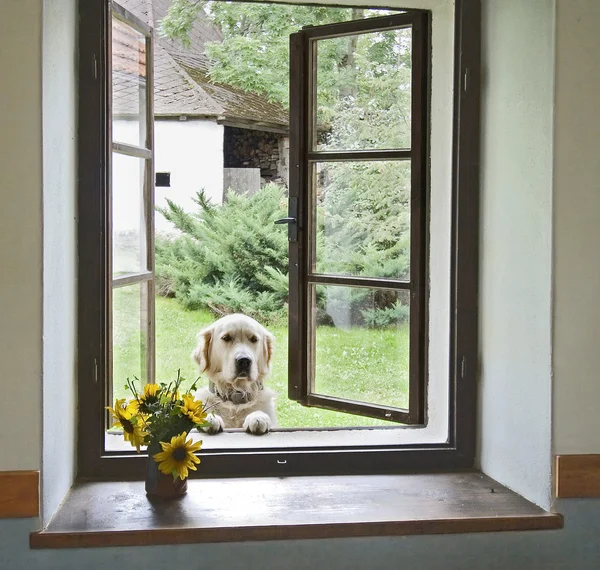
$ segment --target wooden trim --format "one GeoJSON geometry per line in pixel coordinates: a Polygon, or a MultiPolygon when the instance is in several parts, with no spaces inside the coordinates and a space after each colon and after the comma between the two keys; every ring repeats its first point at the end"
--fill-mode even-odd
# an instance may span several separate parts
{"type": "Polygon", "coordinates": [[[0,519],[5,518],[14,518],[37,517],[39,514],[39,471],[7,471],[5,472],[0,472],[0,519]]]}
{"type": "Polygon", "coordinates": [[[389,279],[365,277],[360,277],[341,275],[307,274],[307,283],[326,285],[333,285],[341,287],[359,287],[373,289],[389,289],[401,291],[410,291],[412,287],[410,282],[389,279]]]}
{"type": "MultiPolygon", "coordinates": [[[[112,150],[117,153],[129,156],[136,158],[145,159],[152,159],[152,151],[148,149],[125,143],[117,142],[112,141],[112,150]]],[[[149,78],[146,80],[149,82],[149,78]]]]}
{"type": "Polygon", "coordinates": [[[144,283],[153,279],[153,275],[152,271],[142,271],[144,272],[129,273],[112,278],[112,288],[118,288],[133,284],[144,283]]]}
{"type": "Polygon", "coordinates": [[[346,413],[362,416],[366,416],[398,423],[405,424],[410,423],[408,410],[366,402],[344,399],[339,397],[316,393],[309,393],[303,401],[304,404],[313,407],[338,411],[342,410],[346,413]]]}
{"type": "Polygon", "coordinates": [[[555,530],[563,527],[563,519],[561,515],[548,514],[543,516],[446,519],[434,521],[386,521],[328,524],[312,524],[281,526],[257,526],[221,528],[217,527],[190,529],[164,529],[132,531],[55,533],[43,531],[30,534],[30,547],[36,549],[44,548],[50,549],[166,545],[186,544],[286,540],[422,535],[539,530],[555,530]]]}
{"type": "Polygon", "coordinates": [[[145,497],[143,482],[80,483],[76,485],[45,530],[31,534],[30,543],[33,548],[64,548],[256,541],[376,536],[390,536],[559,529],[563,524],[562,515],[546,512],[479,472],[470,472],[369,476],[258,478],[192,480],[188,482],[188,494],[175,503],[150,501],[145,497]]]}
{"type": "Polygon", "coordinates": [[[369,161],[410,160],[414,153],[409,149],[399,149],[397,150],[381,150],[335,151],[311,151],[307,153],[307,160],[313,162],[332,162],[345,161],[349,162],[354,161],[369,161]]]}
{"type": "Polygon", "coordinates": [[[555,494],[557,498],[600,498],[600,454],[587,454],[585,455],[557,455],[555,461],[555,494]]]}

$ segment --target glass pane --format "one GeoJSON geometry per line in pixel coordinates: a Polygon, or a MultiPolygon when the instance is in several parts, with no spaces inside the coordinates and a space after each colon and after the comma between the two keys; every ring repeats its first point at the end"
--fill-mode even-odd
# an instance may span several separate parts
{"type": "Polygon", "coordinates": [[[409,292],[379,289],[316,285],[313,289],[313,347],[315,367],[314,393],[367,403],[408,409],[409,379],[409,292]]]}
{"type": "Polygon", "coordinates": [[[144,203],[144,191],[146,172],[146,160],[113,152],[112,177],[112,199],[113,277],[126,273],[137,272],[147,269],[146,222],[144,203]]]}
{"type": "Polygon", "coordinates": [[[113,141],[126,143],[146,148],[146,111],[147,73],[146,40],[145,36],[126,24],[113,17],[112,24],[112,99],[113,141]]]}
{"type": "Polygon", "coordinates": [[[407,28],[318,40],[313,43],[317,59],[315,102],[316,129],[313,125],[313,149],[321,151],[344,150],[401,149],[410,147],[411,127],[411,65],[412,29],[407,28]]]}
{"type": "Polygon", "coordinates": [[[313,205],[313,254],[312,269],[316,273],[387,278],[406,280],[410,279],[410,163],[406,161],[362,161],[358,162],[342,162],[314,163],[312,169],[313,205]]]}
{"type": "Polygon", "coordinates": [[[148,282],[113,289],[112,310],[112,325],[113,403],[116,398],[131,397],[124,387],[128,378],[133,380],[136,376],[143,385],[146,381],[146,356],[147,352],[146,331],[147,312],[148,302],[147,298],[148,282]]]}

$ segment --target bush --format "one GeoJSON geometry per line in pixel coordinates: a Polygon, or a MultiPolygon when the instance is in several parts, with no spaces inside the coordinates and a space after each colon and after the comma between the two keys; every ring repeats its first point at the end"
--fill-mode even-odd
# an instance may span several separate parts
{"type": "MultiPolygon", "coordinates": [[[[229,193],[223,205],[215,206],[208,202],[203,191],[197,194],[198,213],[190,214],[169,200],[167,208],[158,210],[180,231],[178,237],[157,237],[156,244],[157,293],[163,296],[175,296],[188,310],[208,309],[218,317],[239,311],[268,324],[285,325],[287,317],[288,288],[288,244],[286,226],[275,226],[274,221],[287,215],[287,200],[284,188],[270,183],[252,196],[229,193]]],[[[326,240],[321,222],[317,237],[317,258],[326,260],[330,268],[342,274],[363,275],[378,277],[398,277],[407,270],[406,241],[394,223],[386,224],[391,234],[386,239],[372,235],[364,210],[354,215],[346,209],[346,220],[338,226],[328,225],[326,240]]],[[[341,287],[317,286],[317,319],[319,324],[334,324],[339,327],[365,326],[378,328],[395,325],[408,319],[408,307],[403,306],[393,291],[341,287]]],[[[403,226],[402,220],[399,216],[397,226],[403,226]]],[[[371,220],[381,214],[370,214],[371,220]]]]}
{"type": "Polygon", "coordinates": [[[219,316],[240,311],[266,322],[284,321],[287,313],[288,283],[288,245],[286,227],[273,225],[275,220],[286,215],[287,203],[282,187],[270,184],[252,196],[240,195],[230,192],[222,206],[212,206],[201,191],[197,195],[198,213],[192,214],[186,212],[169,200],[167,208],[158,210],[182,233],[178,238],[157,238],[156,245],[157,290],[164,295],[173,295],[188,309],[207,308],[219,316]]]}

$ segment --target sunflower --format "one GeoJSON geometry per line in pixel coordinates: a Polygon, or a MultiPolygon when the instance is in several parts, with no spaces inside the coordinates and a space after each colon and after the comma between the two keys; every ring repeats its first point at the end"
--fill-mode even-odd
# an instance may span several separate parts
{"type": "Polygon", "coordinates": [[[137,396],[137,399],[132,401],[131,405],[133,405],[137,410],[141,410],[143,412],[150,412],[153,405],[157,404],[160,400],[161,386],[157,384],[146,384],[144,387],[143,392],[137,396]]]}
{"type": "Polygon", "coordinates": [[[194,452],[199,450],[202,442],[200,441],[193,443],[191,439],[186,441],[187,432],[183,432],[181,435],[172,437],[170,443],[160,442],[163,451],[158,453],[153,456],[154,460],[159,464],[158,467],[161,472],[165,474],[172,474],[174,478],[178,477],[182,480],[188,477],[188,470],[196,470],[196,464],[200,463],[200,459],[194,455],[194,452]]]}
{"type": "Polygon", "coordinates": [[[114,427],[122,427],[123,421],[129,422],[134,414],[134,406],[128,405],[125,398],[121,399],[116,399],[114,409],[108,406],[106,408],[111,414],[116,421],[115,422],[114,427]]]}
{"type": "Polygon", "coordinates": [[[115,403],[114,409],[107,406],[106,408],[116,420],[113,427],[123,427],[124,439],[130,442],[136,449],[139,453],[141,445],[144,445],[147,433],[140,424],[139,420],[145,418],[142,416],[136,416],[137,409],[133,402],[127,404],[125,399],[117,399],[115,403]]]}
{"type": "Polygon", "coordinates": [[[205,422],[207,415],[203,408],[203,403],[199,400],[195,400],[193,395],[189,394],[183,394],[183,405],[179,406],[182,413],[188,418],[196,424],[201,424],[205,422]]]}
{"type": "Polygon", "coordinates": [[[148,434],[139,424],[128,421],[126,424],[123,424],[124,433],[124,437],[125,441],[129,441],[131,445],[135,447],[138,453],[140,452],[140,446],[145,445],[145,440],[148,434]]]}

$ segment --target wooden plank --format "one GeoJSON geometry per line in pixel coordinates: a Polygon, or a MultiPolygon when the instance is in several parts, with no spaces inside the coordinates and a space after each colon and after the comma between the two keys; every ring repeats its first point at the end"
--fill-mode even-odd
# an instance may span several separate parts
{"type": "Polygon", "coordinates": [[[0,518],[12,518],[35,517],[39,515],[39,471],[8,471],[6,472],[0,472],[0,518]]]}
{"type": "Polygon", "coordinates": [[[562,528],[562,516],[548,513],[478,472],[462,472],[412,475],[342,476],[189,480],[188,494],[181,499],[170,502],[151,502],[145,497],[142,482],[89,482],[76,485],[46,530],[31,534],[30,544],[34,548],[62,548],[266,540],[424,534],[438,534],[562,528]]]}
{"type": "Polygon", "coordinates": [[[600,454],[588,454],[586,455],[560,455],[556,456],[556,467],[555,478],[556,484],[555,493],[557,498],[600,498],[600,454]]]}

